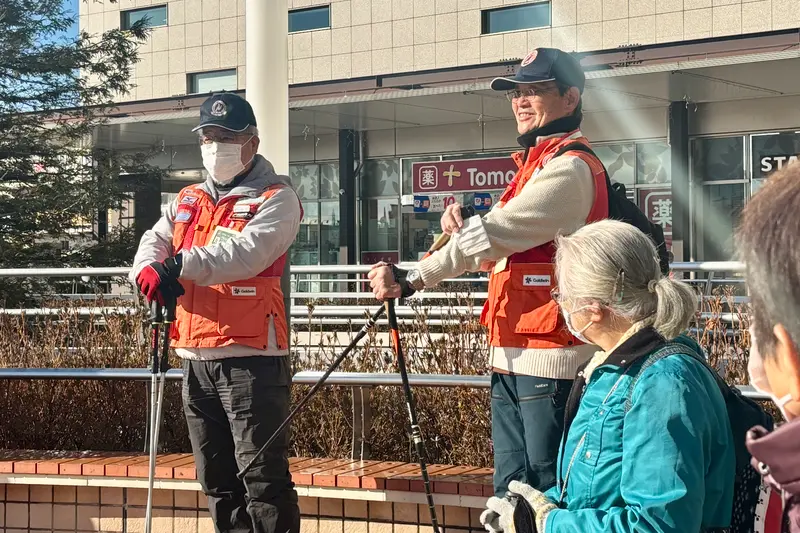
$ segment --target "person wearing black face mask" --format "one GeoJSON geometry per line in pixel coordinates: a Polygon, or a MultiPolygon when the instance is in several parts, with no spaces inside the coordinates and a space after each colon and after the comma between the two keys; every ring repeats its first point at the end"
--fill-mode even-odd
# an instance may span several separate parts
{"type": "Polygon", "coordinates": [[[493,79],[492,89],[506,92],[515,116],[522,150],[513,156],[520,169],[496,206],[482,219],[478,215],[462,220],[459,203],[449,206],[441,219],[442,231],[452,236],[448,243],[409,272],[380,262],[369,274],[374,295],[381,300],[406,295],[467,272],[490,271],[489,295],[481,321],[488,327],[492,373],[492,433],[494,453],[494,485],[496,496],[503,497],[513,479],[543,491],[555,485],[555,466],[563,425],[564,406],[577,368],[591,357],[595,349],[570,333],[549,293],[555,287],[553,242],[558,232],[571,233],[588,223],[608,217],[608,196],[602,164],[591,154],[572,150],[556,157],[558,150],[574,143],[589,144],[580,130],[585,75],[576,57],[555,48],[537,48],[524,59],[514,77],[493,79]]]}

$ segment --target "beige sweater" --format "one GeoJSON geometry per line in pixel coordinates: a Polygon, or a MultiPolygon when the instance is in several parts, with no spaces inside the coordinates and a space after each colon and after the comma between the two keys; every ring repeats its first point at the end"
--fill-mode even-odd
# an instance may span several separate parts
{"type": "MultiPolygon", "coordinates": [[[[552,241],[558,233],[570,234],[584,225],[594,200],[594,182],[588,165],[579,158],[571,155],[563,155],[552,160],[534,177],[528,181],[518,195],[509,201],[501,208],[494,208],[481,219],[475,216],[441,249],[418,264],[425,287],[433,287],[446,278],[458,276],[465,272],[490,271],[495,263],[515,253],[522,252],[552,241]]],[[[592,356],[597,347],[585,345],[573,348],[551,349],[491,348],[490,363],[497,370],[518,374],[557,379],[573,379],[578,367],[592,356]]],[[[579,131],[573,137],[581,136],[579,131]]]]}

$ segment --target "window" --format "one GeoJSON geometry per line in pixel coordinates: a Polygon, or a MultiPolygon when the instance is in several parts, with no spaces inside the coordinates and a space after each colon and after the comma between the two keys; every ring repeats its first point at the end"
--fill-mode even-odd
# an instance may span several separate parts
{"type": "Polygon", "coordinates": [[[188,92],[191,94],[204,93],[208,93],[225,90],[226,91],[232,91],[238,89],[237,69],[225,70],[188,74],[188,92]]]}
{"type": "Polygon", "coordinates": [[[301,164],[291,165],[289,174],[293,185],[301,199],[304,213],[299,232],[291,251],[292,264],[304,265],[331,264],[339,264],[339,239],[340,215],[338,194],[339,186],[338,164],[332,163],[322,164],[301,164]]]}
{"type": "Polygon", "coordinates": [[[733,236],[745,199],[746,185],[745,164],[745,137],[742,136],[695,138],[691,143],[691,176],[693,184],[691,196],[693,223],[693,247],[696,252],[698,260],[710,261],[729,260],[733,258],[733,236]]]}
{"type": "Polygon", "coordinates": [[[121,12],[121,29],[125,30],[130,29],[136,23],[144,19],[149,27],[167,26],[167,5],[162,6],[158,6],[124,11],[121,12]]]}
{"type": "Polygon", "coordinates": [[[486,10],[482,10],[482,33],[487,34],[545,27],[549,26],[551,22],[551,7],[549,1],[486,10]]]}
{"type": "Polygon", "coordinates": [[[293,10],[289,11],[289,33],[306,31],[326,28],[330,28],[330,6],[322,6],[313,8],[293,10]]]}
{"type": "Polygon", "coordinates": [[[378,259],[399,260],[399,232],[398,223],[400,216],[400,167],[399,160],[393,159],[367,160],[361,174],[360,219],[362,263],[371,263],[378,259]]]}

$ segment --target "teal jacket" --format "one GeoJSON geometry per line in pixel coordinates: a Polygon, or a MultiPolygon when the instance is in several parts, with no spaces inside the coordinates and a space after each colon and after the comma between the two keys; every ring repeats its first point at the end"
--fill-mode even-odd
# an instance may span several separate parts
{"type": "MultiPolygon", "coordinates": [[[[637,332],[609,355],[603,364],[594,369],[587,384],[579,371],[567,407],[567,424],[558,459],[558,485],[547,492],[547,496],[560,506],[546,518],[546,533],[632,532],[641,533],[698,533],[709,527],[728,527],[731,517],[735,468],[731,429],[723,397],[709,370],[690,355],[674,354],[642,370],[629,398],[629,389],[634,377],[648,356],[664,346],[665,340],[649,326],[637,332]]],[[[700,348],[685,336],[678,341],[700,348]]]]}

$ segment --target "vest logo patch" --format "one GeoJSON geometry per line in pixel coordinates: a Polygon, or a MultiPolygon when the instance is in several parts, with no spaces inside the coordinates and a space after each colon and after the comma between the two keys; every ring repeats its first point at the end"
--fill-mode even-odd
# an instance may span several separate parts
{"type": "Polygon", "coordinates": [[[257,291],[256,287],[231,287],[231,294],[234,296],[257,296],[257,291]]]}
{"type": "Polygon", "coordinates": [[[175,222],[185,222],[189,221],[192,217],[192,212],[187,210],[183,210],[185,211],[179,211],[176,216],[175,218],[175,222]]]}
{"type": "Polygon", "coordinates": [[[182,199],[180,203],[183,204],[188,205],[192,205],[196,203],[198,199],[197,197],[193,196],[187,196],[183,198],[182,199]]]}
{"type": "Polygon", "coordinates": [[[523,286],[530,287],[549,287],[551,284],[551,275],[523,275],[523,286]]]}

